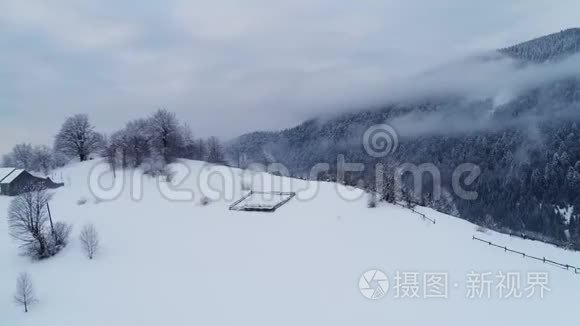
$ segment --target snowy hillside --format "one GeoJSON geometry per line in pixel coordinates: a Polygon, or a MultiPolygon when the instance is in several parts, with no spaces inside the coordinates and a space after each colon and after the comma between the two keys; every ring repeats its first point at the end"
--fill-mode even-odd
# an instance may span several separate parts
{"type": "MultiPolygon", "coordinates": [[[[66,186],[56,191],[51,203],[54,219],[74,224],[71,244],[56,256],[42,262],[32,262],[18,255],[17,244],[8,236],[6,213],[11,199],[0,196],[0,325],[94,326],[111,325],[363,325],[562,325],[570,322],[572,307],[577,305],[580,291],[580,275],[504,252],[472,239],[473,235],[531,254],[580,266],[580,255],[544,244],[492,233],[476,233],[475,226],[465,221],[425,209],[420,209],[437,220],[436,224],[427,223],[408,210],[385,204],[373,209],[367,208],[365,196],[359,191],[324,183],[302,181],[256,174],[253,190],[297,191],[297,196],[273,213],[228,211],[228,206],[243,194],[242,184],[248,185],[250,173],[223,167],[205,168],[202,162],[186,161],[176,170],[190,169],[189,175],[178,188],[194,190],[195,200],[182,202],[167,200],[161,193],[167,194],[166,184],[143,176],[142,200],[130,199],[141,186],[132,187],[131,182],[142,178],[127,179],[123,193],[112,201],[96,201],[88,186],[89,174],[96,161],[68,166],[61,171],[66,186]],[[418,298],[398,298],[395,277],[397,273],[418,273],[421,284],[426,273],[446,273],[448,277],[448,298],[425,298],[421,285],[418,298]],[[498,294],[496,274],[510,272],[521,273],[521,291],[525,290],[528,272],[549,272],[548,291],[543,297],[503,298],[498,294]],[[359,290],[359,279],[364,272],[377,268],[389,276],[390,287],[384,298],[375,301],[365,298],[359,290]],[[31,275],[39,301],[27,315],[12,302],[16,278],[23,270],[31,275]],[[78,237],[81,227],[91,221],[100,233],[102,249],[91,262],[81,252],[78,237]],[[468,273],[492,273],[491,298],[469,298],[468,273]],[[202,188],[198,184],[208,176],[214,189],[226,188],[226,199],[212,200],[207,206],[200,205],[202,188]],[[221,187],[216,170],[228,176],[221,187]]],[[[109,172],[102,179],[104,185],[112,176],[109,172]]],[[[172,182],[180,182],[178,172],[172,182]]]]}

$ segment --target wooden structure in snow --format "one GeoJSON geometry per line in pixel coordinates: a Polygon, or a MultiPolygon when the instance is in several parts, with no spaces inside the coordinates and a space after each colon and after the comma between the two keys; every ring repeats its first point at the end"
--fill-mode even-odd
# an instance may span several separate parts
{"type": "Polygon", "coordinates": [[[63,183],[55,183],[49,178],[43,178],[37,177],[22,169],[10,168],[0,168],[0,195],[11,196],[16,196],[35,189],[54,189],[63,186],[63,183]]]}
{"type": "Polygon", "coordinates": [[[268,212],[273,212],[293,198],[297,194],[293,192],[268,192],[250,191],[250,192],[237,201],[230,205],[229,209],[237,211],[245,211],[268,212]]]}

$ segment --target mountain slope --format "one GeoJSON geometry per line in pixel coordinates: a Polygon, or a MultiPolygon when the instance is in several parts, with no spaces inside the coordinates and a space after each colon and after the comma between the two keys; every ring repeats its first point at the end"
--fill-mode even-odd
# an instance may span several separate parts
{"type": "MultiPolygon", "coordinates": [[[[431,207],[498,230],[524,232],[580,250],[580,184],[580,74],[576,68],[580,58],[577,53],[580,42],[580,29],[570,29],[499,51],[506,57],[460,64],[449,71],[449,79],[443,70],[423,77],[431,81],[423,84],[417,79],[418,89],[431,88],[436,89],[428,97],[419,91],[415,98],[387,103],[379,109],[367,109],[308,121],[300,126],[274,133],[255,133],[235,139],[229,146],[230,156],[245,156],[248,162],[274,162],[283,164],[292,175],[308,177],[310,169],[320,163],[330,163],[330,173],[320,176],[321,180],[336,180],[337,158],[343,155],[347,162],[364,163],[365,172],[349,174],[345,181],[353,185],[363,182],[368,189],[372,189],[375,172],[372,167],[379,162],[389,167],[388,175],[395,176],[396,168],[404,164],[433,164],[441,174],[442,188],[451,195],[437,201],[431,200],[432,186],[429,179],[422,182],[424,191],[414,200],[431,207]],[[364,150],[364,132],[373,126],[388,123],[396,131],[399,145],[394,153],[379,159],[369,156],[364,150]],[[463,163],[475,164],[481,168],[482,174],[471,186],[479,195],[477,200],[464,200],[452,193],[452,172],[463,163]],[[468,86],[444,92],[440,84],[451,83],[461,85],[461,81],[468,86]],[[480,65],[457,76],[464,68],[480,65]],[[513,57],[527,64],[513,63],[513,57]],[[486,74],[486,70],[499,71],[495,74],[486,74]]],[[[413,189],[412,181],[407,182],[406,187],[413,189]]]]}
{"type": "MultiPolygon", "coordinates": [[[[0,218],[0,312],[0,325],[195,325],[356,325],[375,324],[438,325],[447,323],[476,325],[515,324],[540,325],[569,323],[571,317],[568,313],[580,290],[577,274],[499,251],[471,239],[475,229],[473,224],[423,208],[417,208],[437,219],[437,224],[426,223],[406,209],[386,204],[369,210],[363,193],[330,183],[294,180],[261,174],[241,174],[241,170],[217,167],[210,170],[231,177],[220,183],[217,177],[212,184],[215,190],[222,186],[231,192],[227,199],[216,200],[205,206],[198,205],[201,189],[198,182],[206,177],[202,163],[186,161],[172,169],[191,172],[180,188],[194,189],[197,198],[192,202],[172,202],[160,195],[158,184],[148,177],[143,177],[143,201],[131,200],[129,186],[116,200],[96,202],[89,191],[86,180],[96,160],[64,168],[62,172],[67,186],[56,191],[51,206],[55,219],[74,224],[73,239],[68,247],[57,256],[45,261],[33,263],[18,255],[17,244],[8,236],[6,218],[0,218]],[[469,272],[521,272],[525,283],[526,272],[549,272],[549,289],[545,298],[500,299],[494,289],[493,299],[468,299],[466,277],[469,272]],[[272,214],[231,212],[227,206],[241,194],[241,180],[249,180],[251,176],[265,183],[254,182],[255,189],[297,190],[299,197],[272,214]],[[417,273],[446,272],[449,276],[449,299],[396,299],[394,287],[396,271],[417,273]],[[391,288],[384,299],[376,301],[365,299],[357,289],[361,273],[374,268],[381,269],[390,277],[391,288]],[[31,274],[40,302],[26,315],[11,300],[16,277],[23,270],[31,274]],[[101,236],[102,250],[93,262],[86,259],[81,252],[77,238],[81,228],[87,221],[95,224],[101,236]],[[344,200],[345,195],[363,196],[356,200],[344,200]],[[89,199],[85,205],[77,205],[80,198],[89,199]],[[314,195],[308,200],[302,199],[309,193],[314,195]]],[[[537,242],[526,241],[491,232],[479,236],[524,252],[567,262],[580,262],[580,254],[563,250],[537,242]]],[[[4,217],[10,198],[0,197],[0,215],[4,217]]],[[[111,177],[109,173],[102,176],[105,185],[111,177]]],[[[142,176],[138,174],[131,180],[140,180],[142,176]]]]}
{"type": "Polygon", "coordinates": [[[580,28],[571,28],[560,32],[548,35],[500,50],[501,53],[522,60],[537,63],[554,62],[580,52],[580,28]]]}

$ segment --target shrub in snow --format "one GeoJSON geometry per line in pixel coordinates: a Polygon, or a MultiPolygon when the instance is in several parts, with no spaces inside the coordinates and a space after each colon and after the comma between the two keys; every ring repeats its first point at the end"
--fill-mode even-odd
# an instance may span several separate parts
{"type": "Polygon", "coordinates": [[[172,177],[172,173],[163,160],[158,157],[156,158],[147,159],[149,160],[144,164],[142,166],[144,173],[145,174],[152,177],[157,177],[164,178],[167,182],[171,182],[172,177]]]}
{"type": "Polygon", "coordinates": [[[162,174],[165,178],[165,181],[169,183],[171,183],[174,177],[174,172],[166,168],[162,173],[162,174]]]}
{"type": "Polygon", "coordinates": [[[160,175],[161,175],[164,169],[164,165],[159,164],[155,163],[147,163],[142,165],[143,170],[144,174],[152,177],[156,177],[160,175]]]}
{"type": "Polygon", "coordinates": [[[375,208],[377,206],[377,202],[378,202],[377,196],[370,194],[368,197],[367,203],[367,207],[370,208],[375,208]]]}
{"type": "Polygon", "coordinates": [[[93,259],[99,247],[99,238],[98,233],[96,229],[93,224],[88,224],[83,227],[80,236],[80,240],[82,248],[85,253],[89,259],[93,259]]]}
{"type": "Polygon", "coordinates": [[[81,206],[87,203],[88,200],[85,198],[84,197],[80,198],[77,202],[77,205],[81,206]]]}
{"type": "Polygon", "coordinates": [[[490,231],[488,229],[482,226],[477,226],[476,228],[476,232],[478,232],[486,234],[490,231]]]}
{"type": "Polygon", "coordinates": [[[34,290],[30,276],[26,273],[21,273],[17,279],[16,290],[14,297],[14,302],[18,305],[24,307],[24,312],[28,312],[30,305],[37,302],[34,292],[34,290]]]}
{"type": "Polygon", "coordinates": [[[72,228],[71,226],[65,223],[61,222],[55,222],[53,233],[51,239],[52,248],[56,249],[55,254],[67,245],[72,228]]]}
{"type": "Polygon", "coordinates": [[[204,196],[200,199],[200,205],[202,206],[206,206],[210,203],[210,199],[208,197],[204,196]]]}

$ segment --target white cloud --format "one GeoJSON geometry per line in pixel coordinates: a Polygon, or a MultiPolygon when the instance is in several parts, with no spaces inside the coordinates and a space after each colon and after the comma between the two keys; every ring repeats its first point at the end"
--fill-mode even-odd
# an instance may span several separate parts
{"type": "Polygon", "coordinates": [[[125,44],[135,38],[138,32],[136,27],[107,15],[92,14],[91,10],[95,7],[87,5],[91,3],[83,1],[50,1],[34,0],[22,1],[8,0],[0,3],[0,21],[16,31],[20,30],[44,35],[51,40],[57,42],[66,49],[90,49],[111,48],[125,44]]]}
{"type": "Polygon", "coordinates": [[[249,130],[286,127],[313,115],[376,104],[393,94],[399,81],[429,67],[453,60],[475,51],[500,47],[565,28],[576,22],[577,1],[530,0],[465,2],[460,0],[420,1],[373,0],[361,2],[326,0],[299,0],[149,1],[27,0],[5,0],[0,3],[0,51],[0,84],[5,85],[0,110],[11,110],[11,118],[0,120],[0,131],[19,123],[30,125],[32,133],[4,136],[0,151],[19,141],[44,141],[54,133],[65,116],[77,112],[88,112],[101,129],[107,131],[118,127],[128,119],[145,115],[161,106],[175,111],[201,135],[215,134],[230,137],[249,130]],[[31,116],[43,118],[29,121],[31,116]]]}

